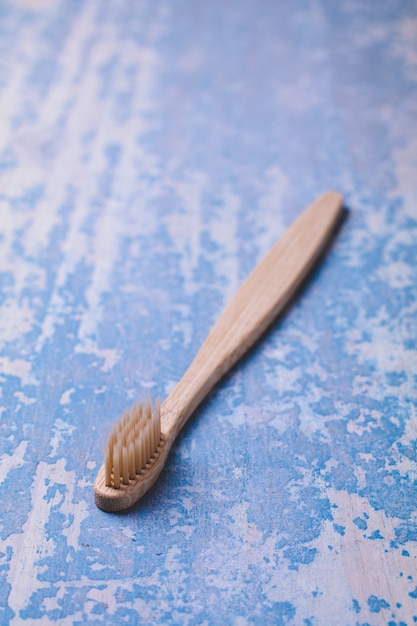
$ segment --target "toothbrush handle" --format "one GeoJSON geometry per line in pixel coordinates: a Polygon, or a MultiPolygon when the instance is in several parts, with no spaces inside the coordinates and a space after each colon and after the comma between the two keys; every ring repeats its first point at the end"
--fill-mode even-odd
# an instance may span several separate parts
{"type": "Polygon", "coordinates": [[[342,214],[343,198],[338,192],[327,192],[321,196],[303,212],[251,273],[229,303],[211,331],[186,373],[162,406],[161,419],[162,430],[170,437],[175,437],[191,414],[219,380],[256,341],[288,303],[325,248],[342,214]]]}

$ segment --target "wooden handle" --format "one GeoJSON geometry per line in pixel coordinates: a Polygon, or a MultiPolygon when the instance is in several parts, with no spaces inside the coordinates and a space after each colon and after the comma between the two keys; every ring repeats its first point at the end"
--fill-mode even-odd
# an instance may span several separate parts
{"type": "Polygon", "coordinates": [[[342,213],[343,199],[339,193],[327,192],[317,199],[292,225],[251,273],[234,296],[213,328],[188,370],[162,406],[162,428],[169,438],[174,438],[185,422],[207,394],[219,380],[256,341],[287,304],[319,257],[329,240],[342,213]]]}
{"type": "Polygon", "coordinates": [[[325,247],[342,212],[342,198],[339,193],[329,192],[322,196],[302,214],[249,276],[226,308],[201,348],[193,362],[181,380],[161,407],[161,440],[156,454],[152,456],[144,471],[118,489],[106,485],[104,464],[100,469],[95,482],[94,493],[96,505],[106,511],[113,512],[127,509],[140,499],[154,483],[162,470],[170,449],[179,431],[194,410],[216,383],[260,336],[277,315],[282,311],[325,247]]]}

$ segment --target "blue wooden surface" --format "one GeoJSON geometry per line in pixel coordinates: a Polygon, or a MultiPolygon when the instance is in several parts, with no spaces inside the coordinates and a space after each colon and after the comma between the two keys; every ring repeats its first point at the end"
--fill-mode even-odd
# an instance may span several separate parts
{"type": "Polygon", "coordinates": [[[0,414],[0,503],[0,624],[196,624],[411,625],[417,621],[417,458],[417,6],[415,2],[248,0],[99,1],[5,0],[0,1],[0,414]],[[122,515],[107,515],[93,506],[93,486],[107,432],[122,410],[147,392],[165,397],[186,369],[221,310],[255,263],[307,204],[328,187],[343,192],[349,214],[331,250],[299,298],[254,349],[213,392],[181,434],[157,485],[134,510],[122,515]]]}

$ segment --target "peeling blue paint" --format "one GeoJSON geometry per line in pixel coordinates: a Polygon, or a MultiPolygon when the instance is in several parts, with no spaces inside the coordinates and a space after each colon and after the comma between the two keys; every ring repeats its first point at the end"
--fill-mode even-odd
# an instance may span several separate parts
{"type": "Polygon", "coordinates": [[[416,125],[415,11],[410,3],[352,3],[233,2],[60,0],[55,3],[4,0],[0,7],[0,304],[0,401],[2,511],[0,517],[0,623],[137,624],[223,624],[225,614],[235,624],[351,624],[353,616],[370,625],[389,608],[392,626],[408,623],[417,593],[413,583],[417,530],[415,522],[417,441],[411,426],[417,404],[415,315],[417,216],[413,129],[416,125]],[[183,374],[230,296],[280,233],[319,192],[330,187],[343,191],[348,212],[334,244],[300,294],[265,336],[210,395],[180,434],[159,481],[138,507],[122,516],[105,515],[92,504],[92,487],[110,424],[135,399],[148,393],[164,397],[183,374]],[[378,581],[357,581],[357,552],[369,559],[378,581]],[[333,579],[347,581],[335,595],[333,579]]]}
{"type": "Polygon", "coordinates": [[[389,603],[385,600],[381,599],[374,595],[371,595],[368,599],[367,603],[372,613],[378,613],[383,609],[389,609],[390,607],[389,603]]]}
{"type": "Polygon", "coordinates": [[[383,540],[384,538],[381,534],[379,530],[376,530],[368,536],[369,539],[373,540],[380,539],[378,540],[383,540]]]}
{"type": "Polygon", "coordinates": [[[361,530],[365,530],[367,529],[367,525],[366,521],[359,517],[356,517],[353,521],[354,524],[361,530]]]}

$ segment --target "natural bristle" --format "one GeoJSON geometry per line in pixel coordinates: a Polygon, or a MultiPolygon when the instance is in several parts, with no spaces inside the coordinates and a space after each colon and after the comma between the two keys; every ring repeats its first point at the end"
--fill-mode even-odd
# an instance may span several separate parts
{"type": "Polygon", "coordinates": [[[110,432],[106,446],[104,466],[105,470],[105,486],[120,489],[121,484],[128,485],[130,480],[135,480],[136,476],[142,473],[157,451],[161,440],[160,411],[160,403],[157,397],[152,411],[152,399],[148,396],[144,406],[139,402],[126,411],[110,432]]]}

